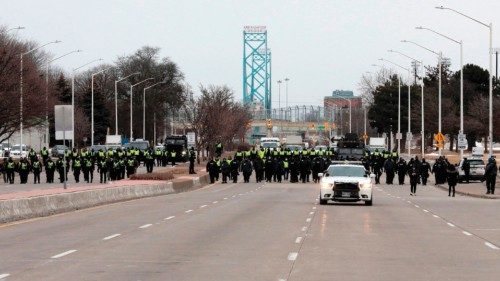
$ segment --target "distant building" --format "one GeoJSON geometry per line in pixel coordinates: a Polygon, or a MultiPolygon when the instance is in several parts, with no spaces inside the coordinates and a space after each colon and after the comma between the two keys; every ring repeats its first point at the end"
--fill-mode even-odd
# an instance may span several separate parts
{"type": "Polygon", "coordinates": [[[362,101],[361,97],[357,96],[354,95],[353,91],[341,90],[334,90],[331,96],[326,96],[324,99],[324,103],[325,111],[331,112],[330,111],[335,107],[349,107],[349,100],[351,101],[352,107],[353,109],[358,108],[362,108],[362,101]]]}

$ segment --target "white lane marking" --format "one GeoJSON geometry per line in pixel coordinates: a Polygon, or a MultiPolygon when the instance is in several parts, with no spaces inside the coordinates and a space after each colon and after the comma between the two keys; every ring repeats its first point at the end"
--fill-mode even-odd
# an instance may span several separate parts
{"type": "Polygon", "coordinates": [[[429,212],[429,211],[425,209],[422,210],[427,213],[429,212]]]}
{"type": "Polygon", "coordinates": [[[211,203],[216,204],[218,203],[218,201],[214,201],[211,203]]]}
{"type": "Polygon", "coordinates": [[[223,199],[223,200],[227,200],[229,198],[226,197],[224,198],[223,199]]]}
{"type": "Polygon", "coordinates": [[[75,252],[78,250],[70,250],[53,256],[50,258],[55,259],[60,258],[75,252]]]}
{"type": "Polygon", "coordinates": [[[253,193],[255,191],[253,190],[249,192],[253,193]]]}
{"type": "Polygon", "coordinates": [[[420,208],[420,206],[418,205],[413,205],[417,208],[420,208]]]}
{"type": "Polygon", "coordinates": [[[307,231],[307,227],[305,225],[303,228],[302,226],[302,231],[307,231]]]}
{"type": "Polygon", "coordinates": [[[241,194],[240,192],[239,196],[243,196],[245,194],[241,194]]]}
{"type": "Polygon", "coordinates": [[[233,198],[237,196],[235,195],[232,196],[233,198]]]}
{"type": "Polygon", "coordinates": [[[433,217],[437,218],[441,218],[440,217],[434,214],[433,217]]]}
{"type": "Polygon", "coordinates": [[[290,261],[295,261],[297,259],[298,253],[296,252],[291,252],[290,254],[289,252],[288,259],[290,261]]]}
{"type": "Polygon", "coordinates": [[[200,206],[200,208],[204,208],[208,206],[207,205],[204,205],[200,206]]]}
{"type": "Polygon", "coordinates": [[[455,225],[451,223],[448,222],[447,224],[451,227],[455,227],[455,225]]]}
{"type": "Polygon", "coordinates": [[[108,236],[102,239],[105,240],[109,240],[117,237],[121,235],[122,234],[115,234],[108,236]]]}
{"type": "Polygon", "coordinates": [[[472,236],[472,234],[466,231],[462,231],[463,234],[468,236],[472,236]]]}
{"type": "Polygon", "coordinates": [[[297,237],[295,241],[296,244],[300,244],[303,238],[301,237],[297,237]]]}
{"type": "Polygon", "coordinates": [[[3,279],[11,275],[7,273],[3,274],[0,274],[0,279],[3,279]]]}
{"type": "Polygon", "coordinates": [[[402,198],[398,196],[395,198],[400,199],[402,198]]]}
{"type": "Polygon", "coordinates": [[[405,201],[410,204],[411,204],[411,201],[405,201]]]}
{"type": "Polygon", "coordinates": [[[307,222],[311,222],[312,219],[311,218],[307,218],[306,221],[307,222]]]}
{"type": "Polygon", "coordinates": [[[315,212],[310,212],[309,215],[313,215],[314,213],[315,212]]]}
{"type": "Polygon", "coordinates": [[[497,250],[499,250],[499,248],[493,244],[489,242],[485,242],[485,245],[492,249],[497,250]]]}
{"type": "Polygon", "coordinates": [[[169,220],[175,218],[175,216],[170,216],[164,219],[165,220],[169,220]]]}
{"type": "Polygon", "coordinates": [[[185,213],[189,213],[194,211],[190,209],[190,210],[185,211],[185,213]]]}
{"type": "Polygon", "coordinates": [[[153,225],[151,224],[147,224],[143,225],[138,228],[143,229],[144,229],[149,227],[153,225]]]}
{"type": "Polygon", "coordinates": [[[316,207],[311,208],[314,210],[318,208],[316,207]]]}

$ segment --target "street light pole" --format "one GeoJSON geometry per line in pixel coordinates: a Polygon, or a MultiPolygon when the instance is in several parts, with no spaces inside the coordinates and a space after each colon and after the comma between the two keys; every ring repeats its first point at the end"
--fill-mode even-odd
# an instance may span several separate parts
{"type": "Polygon", "coordinates": [[[115,135],[118,135],[118,107],[117,102],[118,98],[117,95],[118,95],[117,91],[118,91],[117,87],[118,83],[134,75],[136,75],[140,74],[140,72],[136,72],[117,80],[115,80],[115,135]]]}
{"type": "MultiPolygon", "coordinates": [[[[425,27],[419,26],[420,27],[416,27],[416,29],[425,30],[427,30],[435,34],[447,39],[460,45],[460,130],[459,134],[463,134],[464,132],[464,125],[463,98],[463,46],[463,41],[461,40],[459,41],[449,37],[434,30],[425,27]]],[[[463,157],[463,149],[460,149],[460,159],[464,158],[463,157]]]]}
{"type": "Polygon", "coordinates": [[[75,96],[75,72],[80,69],[88,65],[98,61],[102,61],[104,59],[100,58],[99,59],[93,60],[89,62],[74,69],[73,68],[71,80],[72,86],[72,128],[73,134],[72,138],[71,147],[74,148],[75,140],[75,96]]]}
{"type": "MultiPolygon", "coordinates": [[[[278,104],[278,108],[282,109],[281,108],[281,90],[280,92],[282,80],[278,80],[277,82],[278,86],[278,95],[279,99],[278,104]]],[[[281,119],[281,110],[279,114],[279,119],[281,119]]]]}
{"type": "MultiPolygon", "coordinates": [[[[145,102],[145,98],[146,90],[147,90],[155,86],[160,84],[164,84],[165,82],[163,81],[161,82],[159,82],[152,85],[144,88],[143,91],[143,140],[145,140],[145,126],[146,128],[145,121],[145,113],[146,109],[145,102]]],[[[155,116],[154,118],[154,124],[155,122],[155,116]]],[[[156,124],[153,125],[156,127],[156,124]]]]}
{"type": "Polygon", "coordinates": [[[130,141],[134,140],[133,139],[133,87],[137,86],[137,85],[141,84],[150,80],[152,80],[155,78],[147,78],[135,84],[131,85],[130,90],[130,141]]]}
{"type": "Polygon", "coordinates": [[[492,83],[493,75],[493,63],[492,59],[493,49],[492,45],[493,27],[492,23],[487,24],[483,22],[469,16],[454,9],[442,6],[440,6],[435,8],[443,10],[448,10],[467,18],[488,28],[489,30],[489,53],[488,51],[489,59],[489,130],[488,135],[489,147],[488,152],[489,150],[489,157],[492,157],[493,149],[493,87],[492,83]]]}
{"type": "MultiPolygon", "coordinates": [[[[37,50],[50,44],[56,44],[62,42],[57,40],[56,41],[52,41],[42,45],[20,54],[20,147],[21,155],[22,157],[23,147],[23,70],[24,72],[23,65],[23,56],[31,53],[37,50]]],[[[12,28],[15,29],[23,29],[20,27],[16,28],[12,28]]]]}
{"type": "MultiPolygon", "coordinates": [[[[398,85],[399,85],[398,107],[398,134],[401,134],[400,128],[401,126],[400,122],[401,118],[401,110],[400,112],[401,104],[401,78],[399,77],[398,85]]],[[[408,128],[407,137],[411,131],[410,113],[411,103],[411,87],[409,82],[408,85],[408,128]]],[[[410,79],[411,74],[411,70],[391,61],[381,58],[379,60],[381,61],[385,61],[402,69],[407,71],[409,79],[410,79]]],[[[408,155],[411,156],[411,152],[410,141],[408,141],[408,155]]],[[[400,139],[398,139],[398,154],[400,154],[400,139]]]]}
{"type": "MultiPolygon", "coordinates": [[[[287,110],[284,112],[287,113],[288,109],[288,81],[290,81],[290,79],[289,78],[285,78],[284,81],[285,81],[285,85],[286,99],[286,106],[285,106],[287,110]]],[[[285,120],[287,116],[287,115],[286,113],[285,120]]]]}
{"type": "Polygon", "coordinates": [[[49,84],[49,80],[50,64],[55,61],[73,53],[82,52],[82,50],[75,50],[70,52],[69,52],[62,55],[51,60],[46,63],[46,71],[45,75],[46,81],[46,87],[45,91],[46,91],[45,95],[46,111],[45,121],[46,125],[46,144],[49,144],[50,140],[49,133],[49,128],[48,111],[49,113],[48,106],[48,102],[49,90],[48,92],[49,84]]]}
{"type": "MultiPolygon", "coordinates": [[[[410,43],[430,52],[438,56],[439,79],[438,92],[438,112],[439,110],[438,117],[438,133],[441,134],[442,132],[442,106],[441,102],[442,92],[442,52],[440,51],[439,53],[412,41],[407,40],[403,40],[400,42],[406,43],[410,43]]],[[[441,157],[442,153],[442,149],[443,148],[439,147],[439,154],[441,157]]]]}
{"type": "Polygon", "coordinates": [[[91,75],[91,146],[95,145],[94,144],[94,136],[95,132],[94,127],[94,76],[105,72],[106,71],[112,68],[113,67],[109,67],[107,68],[102,70],[98,72],[91,75]]]}

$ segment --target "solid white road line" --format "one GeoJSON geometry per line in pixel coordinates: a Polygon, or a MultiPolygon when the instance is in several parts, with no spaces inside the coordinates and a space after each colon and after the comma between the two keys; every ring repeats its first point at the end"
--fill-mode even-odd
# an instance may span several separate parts
{"type": "Polygon", "coordinates": [[[493,244],[489,242],[485,242],[485,245],[490,248],[495,250],[499,250],[499,248],[493,244]]]}
{"type": "Polygon", "coordinates": [[[190,210],[185,211],[185,213],[189,213],[194,211],[190,209],[190,210]]]}
{"type": "Polygon", "coordinates": [[[290,261],[295,261],[297,259],[298,253],[296,252],[291,252],[290,254],[289,252],[288,259],[290,261]]]}
{"type": "Polygon", "coordinates": [[[170,216],[164,219],[165,220],[169,220],[175,218],[175,216],[170,216]]]}
{"type": "Polygon", "coordinates": [[[7,273],[3,274],[0,274],[0,279],[3,279],[11,275],[7,273]]]}
{"type": "Polygon", "coordinates": [[[105,240],[109,240],[117,237],[121,235],[122,234],[115,234],[108,236],[102,239],[105,240]]]}
{"type": "Polygon", "coordinates": [[[147,224],[143,225],[138,228],[143,229],[144,229],[149,227],[153,225],[151,224],[147,224]]]}
{"type": "Polygon", "coordinates": [[[300,244],[303,238],[301,237],[297,237],[295,241],[296,244],[300,244]]]}
{"type": "Polygon", "coordinates": [[[75,252],[78,250],[70,250],[53,256],[50,258],[55,259],[60,258],[75,252]]]}
{"type": "Polygon", "coordinates": [[[468,236],[472,236],[472,234],[466,231],[462,231],[463,234],[468,236]]]}
{"type": "Polygon", "coordinates": [[[200,206],[200,208],[204,208],[208,206],[207,205],[204,205],[200,206]]]}
{"type": "Polygon", "coordinates": [[[451,227],[455,227],[455,225],[451,223],[448,222],[447,224],[451,227]]]}

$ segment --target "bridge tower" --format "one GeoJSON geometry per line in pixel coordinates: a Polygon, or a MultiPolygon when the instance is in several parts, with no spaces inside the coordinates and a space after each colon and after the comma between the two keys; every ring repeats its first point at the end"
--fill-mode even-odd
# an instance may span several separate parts
{"type": "Polygon", "coordinates": [[[265,111],[265,116],[270,116],[272,107],[271,102],[271,95],[272,91],[271,82],[271,53],[267,43],[267,31],[265,26],[245,26],[243,33],[243,100],[245,104],[250,104],[254,106],[259,104],[265,111]]]}

